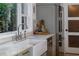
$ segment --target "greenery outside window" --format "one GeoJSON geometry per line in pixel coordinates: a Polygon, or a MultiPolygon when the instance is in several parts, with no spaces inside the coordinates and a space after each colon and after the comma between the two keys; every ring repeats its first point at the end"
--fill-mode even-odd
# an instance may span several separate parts
{"type": "Polygon", "coordinates": [[[0,33],[8,32],[13,31],[15,31],[17,28],[17,4],[15,3],[0,3],[0,33]]]}

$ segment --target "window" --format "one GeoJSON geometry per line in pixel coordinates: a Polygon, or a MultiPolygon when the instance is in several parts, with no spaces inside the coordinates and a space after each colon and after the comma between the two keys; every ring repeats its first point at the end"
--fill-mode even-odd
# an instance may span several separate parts
{"type": "Polygon", "coordinates": [[[15,3],[0,3],[0,33],[10,32],[14,33],[11,31],[17,31],[17,27],[22,24],[25,24],[23,25],[22,25],[20,29],[21,31],[26,29],[28,29],[26,30],[31,29],[32,25],[32,11],[31,7],[32,9],[32,4],[24,3],[17,3],[19,4],[15,3]],[[30,22],[29,23],[29,21],[30,21],[30,22]]]}
{"type": "Polygon", "coordinates": [[[25,24],[23,25],[22,26],[22,30],[27,29],[27,13],[28,9],[27,4],[23,3],[21,5],[21,16],[22,22],[21,20],[22,24],[25,24]],[[25,26],[24,27],[24,25],[25,25],[25,26]]]}
{"type": "Polygon", "coordinates": [[[15,31],[17,27],[17,4],[13,3],[0,3],[0,33],[8,32],[13,31],[15,31]]]}

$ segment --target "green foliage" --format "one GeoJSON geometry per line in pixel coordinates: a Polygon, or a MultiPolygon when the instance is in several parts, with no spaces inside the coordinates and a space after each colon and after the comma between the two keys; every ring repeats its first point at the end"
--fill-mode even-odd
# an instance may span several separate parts
{"type": "Polygon", "coordinates": [[[7,15],[8,9],[7,11],[8,7],[8,4],[2,3],[0,3],[0,21],[2,17],[2,19],[5,18],[7,15]],[[5,17],[3,17],[4,15],[5,17]]]}
{"type": "Polygon", "coordinates": [[[0,3],[0,30],[1,32],[4,32],[9,30],[12,30],[12,27],[14,27],[14,22],[17,22],[15,21],[16,20],[16,4],[11,4],[11,3],[0,3]],[[8,18],[9,17],[9,14],[10,14],[10,18],[8,18]],[[10,13],[9,12],[10,12],[10,13]],[[11,29],[10,29],[11,28],[11,29]]]}

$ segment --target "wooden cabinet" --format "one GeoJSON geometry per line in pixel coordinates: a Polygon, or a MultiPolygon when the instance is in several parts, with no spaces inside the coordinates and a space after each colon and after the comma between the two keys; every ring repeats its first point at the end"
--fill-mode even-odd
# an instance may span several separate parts
{"type": "Polygon", "coordinates": [[[51,48],[53,48],[52,43],[52,37],[51,37],[47,39],[47,56],[52,56],[53,55],[52,52],[53,49],[51,48]]]}
{"type": "Polygon", "coordinates": [[[55,56],[56,54],[56,46],[55,37],[53,36],[52,38],[52,36],[48,38],[47,41],[47,56],[55,56]]]}

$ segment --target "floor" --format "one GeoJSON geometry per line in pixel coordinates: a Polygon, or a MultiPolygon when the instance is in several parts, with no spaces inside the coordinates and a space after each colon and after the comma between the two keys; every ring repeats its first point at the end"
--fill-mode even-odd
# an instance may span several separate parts
{"type": "Polygon", "coordinates": [[[65,53],[60,52],[59,55],[56,56],[79,56],[79,54],[67,53],[63,54],[65,53]]]}

